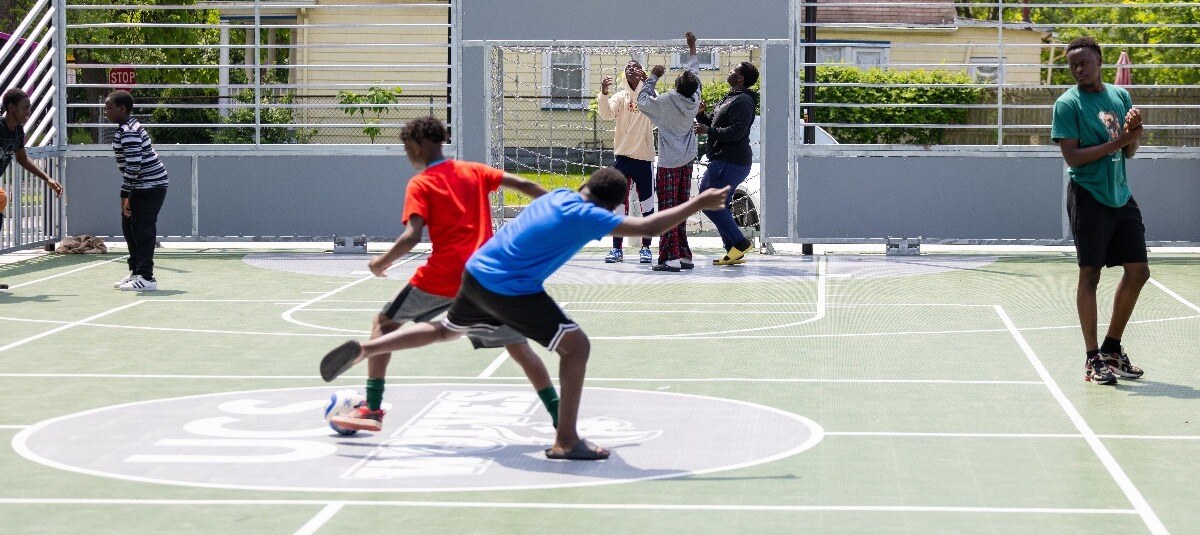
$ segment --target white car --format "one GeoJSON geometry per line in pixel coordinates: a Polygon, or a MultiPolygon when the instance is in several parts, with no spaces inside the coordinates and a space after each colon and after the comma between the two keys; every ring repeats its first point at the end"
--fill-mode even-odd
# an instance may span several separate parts
{"type": "MultiPolygon", "coordinates": [[[[759,229],[759,221],[757,209],[759,205],[760,179],[760,120],[756,119],[751,128],[750,135],[750,140],[753,153],[753,160],[749,174],[746,179],[736,188],[731,203],[731,211],[739,227],[759,229]]],[[[698,185],[707,168],[708,161],[706,156],[699,159],[694,163],[692,193],[694,197],[698,192],[698,185]]],[[[814,127],[816,131],[816,144],[825,145],[838,144],[837,140],[820,127],[814,127]]]]}

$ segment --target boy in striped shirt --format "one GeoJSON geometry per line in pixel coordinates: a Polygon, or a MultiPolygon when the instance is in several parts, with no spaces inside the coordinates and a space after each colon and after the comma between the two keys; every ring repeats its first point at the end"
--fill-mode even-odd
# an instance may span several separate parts
{"type": "Polygon", "coordinates": [[[166,196],[169,179],[166,169],[154,150],[147,132],[138,121],[130,116],[135,102],[128,91],[115,91],[105,99],[105,113],[109,121],[119,126],[112,142],[118,167],[123,177],[121,190],[122,228],[129,252],[128,262],[130,275],[114,284],[115,288],[124,291],[157,291],[157,282],[153,275],[153,257],[157,233],[156,225],[158,216],[166,196]]]}

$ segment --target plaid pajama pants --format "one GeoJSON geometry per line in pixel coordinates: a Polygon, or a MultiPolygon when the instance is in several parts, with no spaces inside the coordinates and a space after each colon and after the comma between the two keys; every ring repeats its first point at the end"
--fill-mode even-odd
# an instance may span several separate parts
{"type": "MultiPolygon", "coordinates": [[[[657,168],[656,190],[659,212],[685,203],[690,198],[691,182],[693,171],[691,163],[675,168],[665,168],[661,167],[657,168]]],[[[686,231],[686,221],[662,234],[659,243],[659,263],[680,259],[691,261],[692,253],[687,242],[686,231]]]]}

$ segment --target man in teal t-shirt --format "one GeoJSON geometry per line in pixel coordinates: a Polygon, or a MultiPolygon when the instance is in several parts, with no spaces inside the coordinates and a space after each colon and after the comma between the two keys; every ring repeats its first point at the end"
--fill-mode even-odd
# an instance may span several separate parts
{"type": "Polygon", "coordinates": [[[1144,225],[1139,207],[1127,185],[1125,161],[1136,153],[1143,127],[1140,111],[1133,107],[1128,91],[1102,82],[1101,75],[1102,54],[1098,44],[1092,37],[1079,37],[1067,46],[1068,68],[1078,84],[1058,98],[1054,106],[1051,138],[1058,143],[1069,170],[1067,205],[1080,271],[1077,289],[1077,307],[1086,348],[1085,379],[1096,384],[1116,384],[1117,376],[1136,379],[1144,373],[1133,365],[1121,345],[1121,337],[1149,274],[1144,225]],[[1102,268],[1123,265],[1124,272],[1115,295],[1111,321],[1103,343],[1097,343],[1098,319],[1096,294],[1102,268]]]}

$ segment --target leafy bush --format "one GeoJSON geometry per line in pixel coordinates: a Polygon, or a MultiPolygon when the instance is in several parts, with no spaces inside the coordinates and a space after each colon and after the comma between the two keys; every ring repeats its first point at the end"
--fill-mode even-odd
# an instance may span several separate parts
{"type": "Polygon", "coordinates": [[[364,118],[365,122],[371,125],[364,128],[363,132],[370,138],[371,144],[382,133],[382,129],[377,126],[382,117],[394,109],[386,105],[397,104],[402,91],[401,87],[387,88],[370,87],[366,95],[361,95],[355,92],[345,90],[339,91],[338,96],[339,103],[346,106],[340,110],[352,117],[357,114],[364,118]]]}
{"type": "MultiPolygon", "coordinates": [[[[272,124],[289,125],[294,122],[293,109],[288,107],[278,107],[279,104],[292,104],[295,99],[295,92],[289,91],[279,96],[264,92],[261,97],[260,120],[262,125],[272,124]]],[[[261,131],[261,144],[305,144],[316,134],[316,130],[291,127],[270,127],[262,126],[261,131]]],[[[245,128],[222,128],[213,133],[213,142],[224,144],[254,144],[255,130],[252,126],[245,128]]],[[[226,124],[255,124],[255,110],[251,107],[233,109],[222,121],[226,124]]],[[[239,103],[254,103],[254,91],[247,89],[239,92],[234,99],[239,103]]]]}
{"type": "MultiPolygon", "coordinates": [[[[939,107],[815,107],[813,122],[824,123],[875,124],[962,124],[966,122],[969,110],[954,105],[978,103],[981,93],[979,88],[963,87],[913,87],[917,84],[968,84],[972,82],[966,73],[940,70],[927,71],[923,70],[903,71],[875,68],[865,71],[855,67],[817,67],[818,83],[850,83],[879,84],[883,87],[841,86],[819,86],[816,91],[816,102],[823,103],[876,104],[889,103],[937,104],[939,107]]],[[[866,144],[877,143],[896,143],[929,145],[941,143],[947,131],[941,128],[897,127],[865,128],[861,127],[831,127],[826,130],[842,143],[866,144]]]]}
{"type": "MultiPolygon", "coordinates": [[[[161,103],[173,104],[206,105],[202,108],[169,108],[161,107],[155,108],[152,114],[152,123],[157,124],[215,124],[220,122],[217,106],[218,93],[215,88],[170,88],[162,92],[161,103]]],[[[154,131],[154,143],[205,144],[213,143],[214,129],[205,127],[183,127],[181,128],[159,128],[154,131]]]]}

